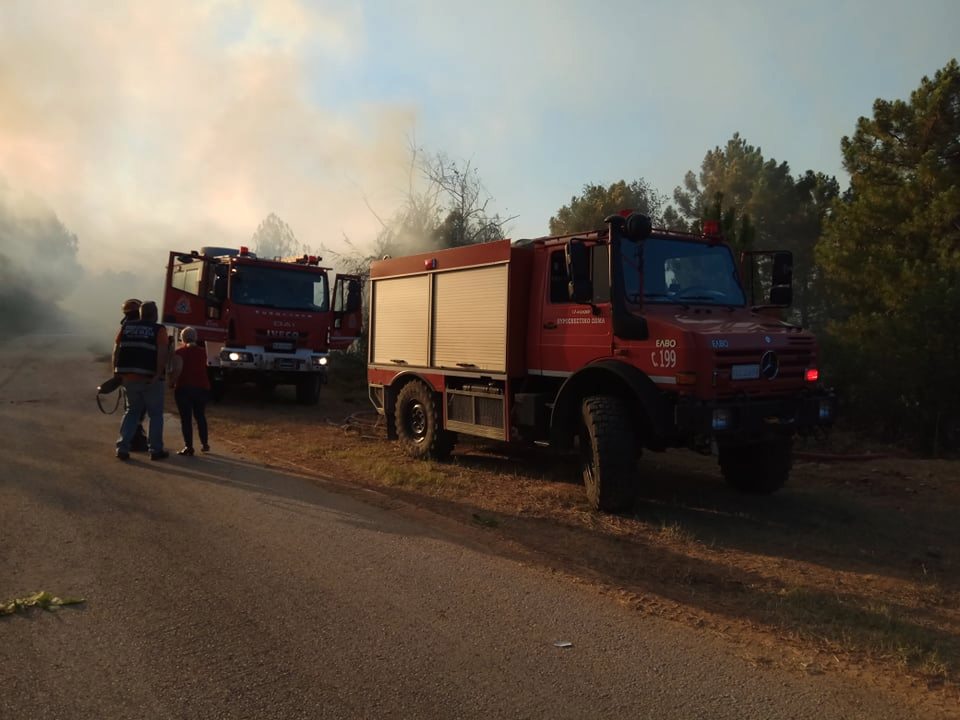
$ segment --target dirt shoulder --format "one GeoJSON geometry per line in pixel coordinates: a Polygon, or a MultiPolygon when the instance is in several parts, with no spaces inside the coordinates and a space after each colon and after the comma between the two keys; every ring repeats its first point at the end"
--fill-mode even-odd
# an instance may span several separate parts
{"type": "Polygon", "coordinates": [[[498,551],[596,586],[640,612],[671,618],[729,638],[758,665],[779,665],[810,674],[841,672],[907,694],[936,714],[960,711],[960,531],[960,463],[892,457],[858,462],[822,462],[812,453],[796,463],[789,486],[773,497],[757,498],[735,494],[723,484],[714,459],[680,451],[646,455],[641,462],[642,493],[631,514],[604,516],[589,510],[571,458],[546,451],[467,441],[459,443],[450,463],[427,463],[410,460],[380,436],[362,384],[332,390],[328,385],[317,408],[298,407],[289,388],[279,388],[271,398],[260,398],[253,389],[240,388],[210,410],[212,445],[223,443],[262,462],[323,478],[349,492],[371,487],[395,505],[429,512],[443,524],[481,532],[498,551]]]}

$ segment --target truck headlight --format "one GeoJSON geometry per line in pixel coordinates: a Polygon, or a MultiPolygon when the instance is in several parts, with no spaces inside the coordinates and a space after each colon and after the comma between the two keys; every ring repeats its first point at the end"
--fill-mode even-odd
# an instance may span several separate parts
{"type": "Polygon", "coordinates": [[[251,353],[228,350],[223,350],[221,353],[221,359],[233,362],[253,362],[253,356],[251,353]]]}
{"type": "Polygon", "coordinates": [[[327,365],[328,361],[327,357],[313,357],[313,364],[317,366],[323,366],[327,365]]]}

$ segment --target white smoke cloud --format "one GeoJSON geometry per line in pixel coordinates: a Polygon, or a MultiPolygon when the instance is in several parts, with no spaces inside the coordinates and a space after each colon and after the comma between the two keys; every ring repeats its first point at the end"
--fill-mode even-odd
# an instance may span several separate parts
{"type": "Polygon", "coordinates": [[[364,204],[363,195],[385,204],[396,202],[414,112],[409,107],[390,105],[330,110],[319,99],[339,68],[354,61],[362,18],[351,3],[315,5],[288,0],[251,4],[218,0],[147,3],[59,0],[40,3],[14,1],[0,6],[0,172],[17,189],[42,197],[79,238],[79,259],[92,273],[134,271],[150,284],[167,257],[164,250],[246,242],[264,216],[275,210],[307,245],[335,245],[344,231],[358,241],[375,235],[377,224],[364,204]]]}
{"type": "Polygon", "coordinates": [[[76,286],[81,274],[76,258],[77,239],[40,199],[12,191],[4,180],[0,177],[0,309],[0,341],[25,332],[60,330],[63,326],[62,317],[55,304],[67,295],[76,286]]]}

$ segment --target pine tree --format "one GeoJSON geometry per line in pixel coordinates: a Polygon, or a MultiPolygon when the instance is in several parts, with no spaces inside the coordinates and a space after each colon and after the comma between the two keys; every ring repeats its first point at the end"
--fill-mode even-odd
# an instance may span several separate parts
{"type": "Polygon", "coordinates": [[[956,442],[960,423],[957,399],[960,395],[960,325],[960,67],[954,58],[931,79],[925,76],[908,101],[875,100],[872,118],[860,117],[853,136],[842,138],[843,164],[852,177],[849,192],[836,203],[817,254],[826,278],[835,320],[830,324],[830,335],[851,391],[847,402],[855,412],[880,420],[881,428],[892,437],[908,433],[935,450],[942,442],[956,442]]]}

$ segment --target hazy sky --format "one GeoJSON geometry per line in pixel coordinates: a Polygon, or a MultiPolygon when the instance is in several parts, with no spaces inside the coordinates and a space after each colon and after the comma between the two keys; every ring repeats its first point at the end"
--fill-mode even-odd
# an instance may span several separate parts
{"type": "Polygon", "coordinates": [[[545,234],[549,217],[586,183],[643,177],[668,196],[689,169],[697,170],[706,151],[737,133],[798,173],[809,168],[843,176],[839,143],[877,98],[902,98],[960,52],[960,0],[867,0],[822,2],[650,0],[487,0],[481,3],[431,0],[229,2],[225,0],[88,0],[4,0],[0,5],[0,179],[13,193],[41,199],[79,239],[79,260],[89,268],[161,271],[166,249],[245,243],[267,212],[277,212],[306,244],[336,246],[344,233],[361,246],[372,240],[378,225],[363,201],[389,216],[403,191],[408,138],[429,149],[474,162],[501,214],[516,215],[511,234],[516,238],[545,234]]]}

